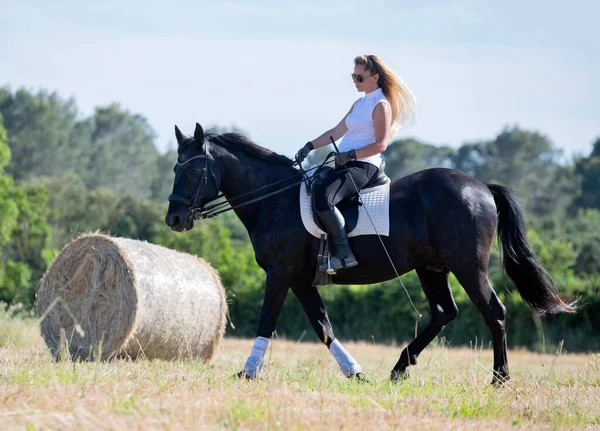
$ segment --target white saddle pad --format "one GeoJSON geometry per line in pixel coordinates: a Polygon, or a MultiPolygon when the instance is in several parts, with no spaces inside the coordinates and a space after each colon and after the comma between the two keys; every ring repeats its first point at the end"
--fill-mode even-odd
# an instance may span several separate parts
{"type": "MultiPolygon", "coordinates": [[[[362,198],[363,205],[359,206],[359,212],[357,226],[348,236],[351,237],[362,235],[376,235],[389,236],[389,207],[390,183],[360,191],[362,198]]],[[[311,196],[306,193],[306,184],[303,182],[300,187],[300,201],[301,217],[306,230],[312,235],[317,238],[326,233],[318,227],[314,220],[311,200],[311,196]]]]}

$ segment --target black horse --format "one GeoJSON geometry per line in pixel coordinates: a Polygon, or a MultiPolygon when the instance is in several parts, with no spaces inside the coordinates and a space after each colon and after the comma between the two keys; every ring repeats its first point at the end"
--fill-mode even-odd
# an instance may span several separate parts
{"type": "MultiPolygon", "coordinates": [[[[448,282],[449,271],[453,273],[481,313],[492,334],[494,355],[493,385],[509,379],[505,328],[506,310],[491,286],[487,273],[490,251],[496,232],[502,244],[505,271],[514,282],[524,300],[539,313],[575,312],[576,305],[561,300],[551,278],[531,250],[527,242],[523,216],[517,198],[511,190],[500,185],[484,184],[473,177],[454,170],[440,168],[421,171],[392,182],[390,190],[390,236],[381,238],[400,275],[415,269],[431,308],[430,322],[402,352],[391,373],[392,380],[406,377],[408,365],[414,365],[419,354],[459,313],[448,282]]],[[[335,338],[323,301],[317,289],[311,285],[315,274],[319,241],[306,231],[301,220],[299,201],[299,187],[293,187],[279,194],[234,209],[247,230],[255,252],[256,261],[266,273],[266,287],[257,336],[270,338],[290,287],[299,300],[320,340],[329,347],[335,338]]],[[[205,134],[197,123],[194,136],[186,137],[175,127],[178,144],[178,156],[173,189],[165,222],[175,231],[181,232],[193,228],[194,221],[192,208],[203,208],[221,192],[227,200],[246,194],[245,201],[258,198],[268,192],[247,193],[279,181],[279,189],[302,179],[292,160],[258,146],[240,134],[205,134]]],[[[360,266],[341,271],[332,277],[335,284],[372,284],[392,279],[396,275],[377,236],[360,236],[349,239],[360,266]]]]}

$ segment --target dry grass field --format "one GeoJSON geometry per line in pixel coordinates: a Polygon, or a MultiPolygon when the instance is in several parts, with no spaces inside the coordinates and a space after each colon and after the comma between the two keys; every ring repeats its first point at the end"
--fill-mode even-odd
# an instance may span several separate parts
{"type": "Polygon", "coordinates": [[[271,343],[261,381],[239,381],[229,377],[241,368],[252,345],[252,340],[225,339],[210,365],[194,361],[175,362],[139,360],[135,362],[120,360],[107,363],[55,363],[48,354],[33,322],[0,318],[0,429],[5,430],[87,430],[100,429],[131,430],[164,429],[292,429],[301,430],[474,429],[600,429],[600,355],[578,355],[554,352],[543,355],[520,351],[508,352],[513,381],[501,390],[489,387],[492,353],[488,349],[431,347],[422,354],[418,365],[411,368],[411,379],[400,384],[389,384],[388,375],[400,352],[400,348],[362,343],[344,343],[346,347],[362,365],[372,382],[368,384],[349,381],[342,376],[333,359],[322,345],[280,340],[271,343]]]}

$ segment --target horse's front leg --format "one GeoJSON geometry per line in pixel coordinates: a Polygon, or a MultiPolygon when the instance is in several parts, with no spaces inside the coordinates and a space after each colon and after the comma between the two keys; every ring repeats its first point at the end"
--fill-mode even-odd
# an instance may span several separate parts
{"type": "Polygon", "coordinates": [[[243,370],[236,375],[239,377],[256,378],[262,370],[265,355],[271,335],[275,329],[277,320],[289,289],[289,282],[287,278],[279,274],[275,271],[269,271],[267,274],[265,293],[257,333],[257,337],[243,370]]]}
{"type": "Polygon", "coordinates": [[[321,295],[315,287],[308,285],[292,286],[293,291],[302,306],[310,321],[311,325],[315,331],[318,337],[326,346],[338,364],[342,372],[346,377],[355,378],[362,381],[366,381],[362,373],[362,368],[351,355],[347,352],[339,341],[335,338],[331,324],[324,304],[321,295]]]}

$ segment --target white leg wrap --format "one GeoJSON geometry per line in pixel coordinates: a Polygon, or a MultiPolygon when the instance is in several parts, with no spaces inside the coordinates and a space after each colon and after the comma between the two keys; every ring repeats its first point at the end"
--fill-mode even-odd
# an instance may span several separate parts
{"type": "Polygon", "coordinates": [[[244,371],[248,377],[257,377],[261,370],[264,362],[264,357],[269,343],[269,339],[264,337],[257,337],[253,346],[251,353],[246,362],[244,367],[244,371]]]}
{"type": "Polygon", "coordinates": [[[347,377],[353,374],[357,374],[362,372],[362,368],[356,361],[344,348],[336,338],[331,344],[329,348],[330,352],[337,362],[343,374],[347,377]]]}

